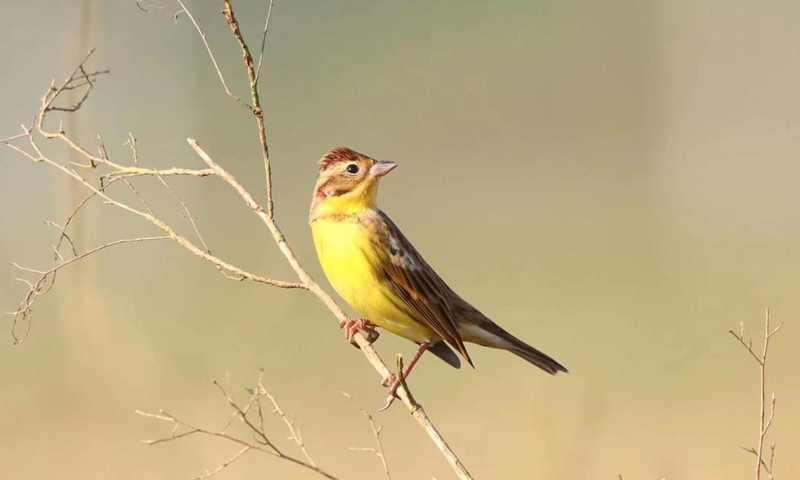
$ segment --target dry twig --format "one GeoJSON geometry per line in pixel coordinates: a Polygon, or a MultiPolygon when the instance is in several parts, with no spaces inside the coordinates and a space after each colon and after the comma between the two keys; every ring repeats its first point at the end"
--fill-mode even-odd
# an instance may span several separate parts
{"type": "Polygon", "coordinates": [[[255,78],[257,82],[260,77],[260,73],[266,44],[266,40],[271,19],[273,10],[273,0],[270,0],[265,22],[259,56],[258,65],[257,63],[255,78]]]}
{"type": "MultiPolygon", "coordinates": [[[[87,72],[86,65],[92,50],[60,86],[53,83],[42,98],[38,114],[30,127],[23,126],[23,133],[1,140],[0,142],[34,162],[47,164],[76,181],[88,190],[88,196],[60,228],[59,246],[64,239],[72,243],[66,233],[69,223],[85,204],[96,199],[139,217],[162,232],[160,239],[170,239],[193,254],[213,264],[227,278],[235,280],[249,280],[281,288],[309,290],[341,321],[348,317],[332,297],[316,283],[301,265],[275,220],[272,192],[271,166],[263,112],[260,101],[258,83],[258,72],[233,11],[230,0],[221,0],[225,18],[240,47],[249,82],[251,103],[248,107],[255,117],[263,159],[266,195],[266,208],[262,207],[235,177],[219,165],[192,139],[188,139],[189,144],[209,168],[198,170],[177,167],[162,169],[140,167],[134,136],[126,142],[133,151],[133,165],[129,166],[113,161],[99,139],[98,154],[91,153],[68,136],[61,125],[55,130],[49,130],[45,125],[51,112],[73,113],[79,110],[88,97],[95,84],[95,79],[107,71],[87,72]],[[297,276],[297,281],[276,280],[256,275],[214,256],[203,240],[193,216],[186,205],[167,184],[164,176],[217,177],[232,187],[268,228],[277,246],[297,276]],[[198,246],[154,214],[131,182],[139,177],[155,177],[172,192],[178,200],[202,246],[198,246]],[[44,153],[38,142],[38,137],[60,142],[84,159],[86,163],[59,163],[44,153]],[[120,179],[141,201],[145,209],[135,208],[119,200],[109,188],[120,179]],[[86,90],[77,103],[65,106],[57,103],[63,92],[81,88],[86,90]],[[79,173],[77,169],[98,170],[100,185],[95,185],[90,178],[79,173]],[[26,150],[15,143],[26,139],[30,150],[26,150]]],[[[410,395],[406,384],[398,389],[397,394],[443,455],[458,477],[463,480],[472,478],[418,403],[410,395]]],[[[367,339],[362,334],[356,334],[354,339],[367,359],[382,378],[388,377],[390,371],[367,339]]],[[[176,0],[199,33],[226,93],[240,103],[247,105],[230,91],[203,32],[181,0],[176,0]]],[[[22,309],[14,313],[15,319],[20,315],[29,320],[31,302],[24,301],[22,309]]],[[[31,299],[48,290],[29,282],[31,299]]],[[[174,418],[163,415],[178,425],[184,425],[174,418]]],[[[229,460],[234,461],[246,452],[242,451],[229,460]]],[[[267,18],[264,35],[270,25],[267,18]]],[[[116,244],[112,242],[95,250],[116,244]]],[[[251,444],[239,442],[245,448],[251,444]]]]}
{"type": "MultiPolygon", "coordinates": [[[[17,280],[27,285],[29,289],[16,311],[7,313],[14,316],[11,331],[14,344],[19,344],[26,339],[30,331],[32,308],[37,298],[49,292],[55,283],[57,273],[60,269],[107,248],[121,244],[136,243],[169,239],[168,235],[158,237],[146,237],[123,239],[106,243],[80,254],[75,253],[75,256],[67,260],[63,258],[56,247],[55,252],[58,264],[46,271],[40,271],[14,264],[16,268],[22,271],[41,275],[33,282],[19,277],[17,280]],[[25,325],[21,335],[17,335],[17,325],[21,320],[25,325]]],[[[68,238],[62,232],[62,237],[68,238]]]]}
{"type": "Polygon", "coordinates": [[[314,461],[309,454],[307,450],[303,439],[300,433],[299,428],[295,426],[294,418],[289,419],[278,404],[274,396],[268,392],[261,386],[261,391],[271,402],[273,406],[273,414],[278,414],[286,425],[290,435],[289,439],[295,442],[301,450],[309,463],[316,466],[314,461]]]}
{"type": "MultiPolygon", "coordinates": [[[[376,443],[376,447],[350,447],[350,450],[357,451],[364,451],[373,453],[380,459],[384,474],[387,480],[391,480],[391,474],[389,469],[387,459],[383,447],[381,436],[383,425],[376,425],[373,415],[369,413],[360,406],[357,407],[360,413],[366,417],[370,425],[376,443]]],[[[356,400],[349,394],[345,392],[339,392],[344,396],[352,401],[356,400]]]]}
{"type": "MultiPolygon", "coordinates": [[[[80,202],[61,226],[48,220],[47,224],[60,229],[60,236],[54,248],[57,263],[52,269],[41,271],[17,266],[22,270],[41,275],[35,282],[19,279],[29,286],[29,290],[17,310],[8,314],[15,316],[12,325],[12,335],[15,343],[20,343],[26,339],[29,331],[33,304],[38,297],[50,291],[58,271],[62,268],[101,250],[120,244],[160,239],[171,239],[191,252],[215,265],[227,277],[236,280],[249,280],[282,288],[305,288],[301,283],[270,279],[251,273],[226,262],[211,254],[200,233],[185,203],[169,186],[163,177],[176,176],[188,176],[203,177],[216,175],[211,169],[197,170],[179,168],[161,169],[147,169],[136,167],[129,167],[113,162],[108,156],[101,142],[100,155],[94,155],[71,139],[60,126],[58,131],[50,131],[45,126],[48,115],[52,112],[74,113],[83,104],[94,84],[86,80],[104,72],[86,72],[85,65],[94,51],[90,51],[81,63],[63,83],[56,88],[54,82],[42,98],[41,106],[33,125],[29,127],[22,126],[23,133],[0,140],[0,144],[4,144],[35,162],[48,164],[80,183],[91,193],[80,202]],[[98,197],[106,204],[115,206],[146,220],[167,235],[156,237],[143,237],[136,239],[126,239],[110,242],[78,255],[76,247],[67,233],[70,224],[86,205],[98,197]],[[133,176],[155,177],[171,191],[181,204],[203,248],[197,246],[155,215],[130,181],[133,176]],[[37,134],[46,139],[59,140],[86,160],[86,164],[70,162],[66,165],[59,163],[44,153],[37,140],[37,134]],[[147,211],[132,207],[111,196],[110,187],[119,180],[126,184],[142,203],[147,211]],[[71,107],[56,106],[61,94],[79,87],[86,89],[79,104],[71,107]],[[109,170],[99,175],[99,185],[94,185],[89,179],[78,172],[77,168],[109,170]],[[73,258],[65,261],[59,251],[65,239],[72,248],[73,258]],[[27,151],[12,142],[25,139],[33,151],[27,151]],[[17,327],[20,320],[26,324],[21,335],[17,335],[17,327]]],[[[131,141],[134,161],[139,163],[134,141],[131,141]]]]}
{"type": "Polygon", "coordinates": [[[194,17],[181,0],[176,0],[176,1],[182,9],[173,16],[176,20],[181,13],[185,13],[188,17],[200,36],[208,54],[212,62],[221,84],[225,90],[226,94],[242,105],[247,106],[245,102],[243,101],[229,89],[222,72],[218,65],[218,64],[204,32],[196,21],[194,17]]]}
{"type": "Polygon", "coordinates": [[[750,354],[759,365],[760,379],[759,386],[760,398],[759,421],[758,439],[756,447],[740,447],[756,457],[755,472],[755,480],[760,480],[762,471],[766,472],[770,480],[773,480],[773,468],[776,443],[770,443],[770,453],[768,462],[764,457],[764,444],[767,433],[773,422],[775,410],[776,396],[772,392],[768,417],[766,403],[766,366],[770,341],[772,336],[780,330],[783,323],[772,329],[770,325],[770,314],[767,308],[765,315],[764,340],[761,353],[756,353],[753,349],[752,340],[744,340],[744,322],[740,322],[740,332],[729,331],[750,354]]]}
{"type": "MultiPolygon", "coordinates": [[[[172,428],[169,436],[144,441],[148,446],[172,441],[194,435],[201,435],[222,438],[237,444],[241,445],[241,449],[214,469],[194,478],[195,480],[208,478],[220,472],[250,451],[255,451],[270,455],[312,471],[327,479],[334,480],[340,480],[336,476],[321,468],[313,461],[304,447],[299,445],[306,459],[301,459],[286,453],[278,448],[270,439],[264,425],[262,402],[265,396],[274,402],[274,398],[266,392],[262,382],[263,375],[262,371],[254,388],[249,390],[250,396],[247,402],[243,405],[234,400],[227,390],[218,383],[214,382],[227,402],[232,411],[232,418],[219,429],[211,429],[194,425],[162,410],[157,413],[149,413],[137,410],[136,414],[168,423],[172,428]],[[229,432],[230,428],[237,420],[249,433],[253,440],[229,432]],[[258,420],[253,419],[253,407],[256,406],[258,420]]],[[[294,432],[290,425],[290,430],[294,432]]]]}

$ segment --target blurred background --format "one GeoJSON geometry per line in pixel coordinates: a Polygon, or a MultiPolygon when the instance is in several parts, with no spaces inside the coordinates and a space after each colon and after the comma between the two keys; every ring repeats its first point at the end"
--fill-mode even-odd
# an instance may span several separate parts
{"type": "MultiPolygon", "coordinates": [[[[797,1],[651,1],[341,2],[276,0],[262,75],[262,89],[273,162],[277,219],[305,267],[325,285],[305,222],[319,156],[339,144],[401,164],[382,185],[380,203],[451,286],[497,322],[566,365],[572,373],[552,378],[507,353],[471,347],[476,369],[454,370],[431,357],[423,360],[411,380],[412,390],[476,478],[629,479],[743,479],[752,477],[754,457],[739,449],[757,441],[758,366],[726,331],[742,322],[760,348],[765,307],[784,328],[773,340],[767,382],[779,399],[771,439],[777,442],[775,474],[786,479],[800,467],[800,385],[796,382],[800,357],[800,188],[800,33],[797,1]]],[[[383,475],[377,457],[348,447],[373,447],[372,431],[356,405],[374,413],[386,396],[373,369],[345,342],[331,314],[311,294],[225,280],[213,267],[171,243],[118,246],[62,271],[53,292],[39,299],[28,342],[13,347],[8,316],[0,326],[0,463],[8,479],[181,479],[213,469],[239,449],[233,444],[203,437],[149,447],[139,441],[169,434],[169,427],[133,413],[162,409],[207,428],[219,428],[229,412],[211,381],[219,380],[241,399],[264,367],[264,383],[296,421],[316,462],[345,479],[374,479],[383,475]]],[[[141,166],[201,168],[185,139],[192,137],[263,199],[263,175],[255,126],[248,112],[225,95],[199,37],[177,4],[166,1],[135,1],[8,2],[0,19],[0,138],[29,123],[50,80],[67,76],[91,46],[98,49],[89,66],[109,69],[80,113],[66,119],[65,130],[92,151],[99,133],[116,162],[129,162],[128,132],[137,136],[141,166]]],[[[26,291],[12,262],[38,269],[50,268],[57,232],[44,219],[61,223],[85,193],[51,168],[3,148],[0,157],[0,309],[13,312],[26,291]]],[[[293,278],[266,230],[224,183],[209,178],[170,181],[190,206],[213,253],[228,261],[273,278],[293,278]]],[[[377,414],[393,478],[453,478],[447,465],[403,407],[377,414]]],[[[74,222],[72,237],[81,251],[117,238],[159,234],[149,225],[116,209],[96,203],[74,222]]],[[[215,2],[188,1],[234,92],[248,96],[239,51],[215,2]]],[[[251,454],[223,471],[218,478],[319,478],[273,458],[251,454]]],[[[179,204],[153,180],[137,181],[156,211],[191,236],[179,204]]],[[[268,2],[234,1],[245,36],[257,52],[268,2]]],[[[387,360],[414,352],[413,344],[384,334],[376,346],[387,360]]],[[[268,428],[276,442],[295,453],[281,422],[272,417],[268,428]]],[[[48,143],[48,153],[64,162],[76,158],[48,143]]]]}

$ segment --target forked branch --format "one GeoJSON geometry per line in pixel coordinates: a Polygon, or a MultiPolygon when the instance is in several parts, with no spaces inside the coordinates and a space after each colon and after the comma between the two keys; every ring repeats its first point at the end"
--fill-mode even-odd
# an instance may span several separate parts
{"type": "Polygon", "coordinates": [[[766,473],[769,479],[773,480],[773,467],[776,443],[772,442],[770,446],[770,452],[768,461],[765,457],[764,447],[766,436],[773,422],[775,411],[776,395],[772,393],[767,414],[766,377],[766,370],[769,347],[772,336],[780,330],[783,325],[782,323],[772,330],[770,323],[770,313],[768,308],[765,313],[764,338],[763,344],[760,354],[753,350],[752,340],[745,340],[744,333],[744,323],[740,322],[740,329],[738,333],[732,330],[728,331],[749,353],[759,366],[759,389],[760,397],[759,420],[759,427],[756,447],[740,447],[746,451],[751,453],[756,457],[755,468],[755,479],[760,480],[762,476],[762,471],[766,473]]]}
{"type": "MultiPolygon", "coordinates": [[[[264,122],[264,112],[260,103],[258,79],[253,59],[235,16],[230,0],[221,0],[223,7],[223,13],[242,51],[242,56],[248,76],[252,104],[251,108],[256,120],[265,169],[267,202],[267,212],[255,210],[271,232],[276,243],[304,286],[322,301],[340,321],[346,319],[346,315],[330,295],[317,284],[300,264],[274,219],[270,162],[269,151],[264,122]]],[[[472,477],[427,416],[421,405],[412,400],[405,385],[397,390],[397,394],[443,455],[457,476],[463,480],[468,480],[472,477]]],[[[363,353],[383,379],[386,378],[390,371],[367,339],[359,333],[353,337],[363,353]]]]}
{"type": "MultiPolygon", "coordinates": [[[[262,371],[255,386],[248,390],[250,395],[245,403],[237,402],[221,384],[214,382],[231,410],[231,417],[222,427],[215,429],[197,426],[162,410],[157,413],[149,413],[137,410],[137,414],[167,423],[172,429],[168,436],[144,441],[148,446],[172,441],[189,436],[208,436],[221,438],[242,446],[233,456],[220,463],[216,468],[194,478],[196,480],[208,478],[219,473],[250,451],[266,454],[294,464],[316,473],[325,478],[332,480],[339,480],[340,478],[321,468],[314,462],[301,442],[298,444],[305,458],[299,458],[283,451],[272,442],[265,426],[264,407],[263,403],[267,397],[274,407],[279,410],[274,398],[264,388],[262,371]],[[250,435],[238,435],[231,432],[233,424],[241,424],[250,435]]],[[[288,428],[295,438],[299,438],[299,434],[291,423],[288,428]]],[[[285,417],[281,410],[281,416],[285,417]]]]}
{"type": "MultiPolygon", "coordinates": [[[[391,474],[381,438],[382,425],[377,425],[373,416],[361,407],[357,406],[359,411],[369,422],[375,440],[376,446],[374,447],[350,447],[351,450],[358,451],[370,452],[374,454],[379,458],[386,480],[391,480],[391,474]]],[[[349,400],[354,401],[356,400],[349,394],[345,392],[339,392],[349,400]]]]}
{"type": "MultiPolygon", "coordinates": [[[[192,139],[188,139],[189,144],[206,165],[203,170],[178,167],[161,169],[141,167],[133,136],[128,141],[133,153],[132,165],[112,160],[100,138],[95,154],[69,137],[60,124],[54,131],[46,127],[51,113],[72,114],[81,108],[95,85],[95,79],[106,71],[91,72],[85,67],[92,51],[60,86],[53,83],[42,98],[39,111],[31,126],[23,128],[23,133],[4,139],[0,142],[35,162],[43,162],[76,181],[86,189],[88,196],[62,225],[52,224],[61,230],[56,251],[58,264],[51,270],[34,272],[46,281],[28,282],[30,300],[47,291],[47,278],[53,278],[57,270],[102,249],[121,243],[129,243],[135,239],[113,242],[80,255],[67,234],[67,227],[84,205],[96,200],[133,214],[161,232],[161,236],[141,238],[171,240],[198,257],[211,263],[228,278],[235,280],[249,280],[281,288],[309,290],[341,321],[346,319],[345,313],[331,296],[303,268],[275,220],[272,190],[271,164],[263,111],[259,95],[259,72],[235,16],[230,0],[222,0],[223,14],[241,50],[250,89],[250,106],[238,98],[228,87],[202,30],[181,0],[176,1],[200,35],[227,94],[250,109],[255,119],[263,159],[266,208],[262,206],[233,175],[222,167],[192,139]],[[186,205],[167,183],[165,179],[176,176],[193,177],[216,177],[228,184],[256,214],[268,229],[277,246],[297,276],[297,281],[277,280],[257,275],[224,261],[211,253],[186,205]],[[199,245],[157,216],[132,183],[147,178],[157,179],[175,196],[199,241],[199,245]],[[76,153],[85,162],[63,164],[49,157],[39,145],[39,138],[58,141],[76,153]],[[139,199],[144,207],[134,207],[120,200],[114,189],[118,185],[123,185],[139,199]],[[78,103],[63,105],[58,102],[64,92],[84,88],[78,103]],[[64,239],[72,246],[74,257],[66,262],[59,259],[58,249],[64,239]],[[17,144],[26,140],[28,149],[17,144]]],[[[418,403],[410,395],[405,384],[396,391],[400,398],[440,451],[458,477],[463,480],[472,478],[418,403]]],[[[362,334],[356,334],[354,340],[381,378],[387,377],[391,372],[367,339],[362,334]]],[[[163,412],[152,417],[175,423],[174,439],[195,433],[223,436],[210,430],[199,429],[163,412]],[[178,434],[178,427],[186,429],[178,434]]],[[[243,447],[225,463],[232,463],[250,450],[276,450],[264,442],[254,443],[240,440],[234,440],[243,447]]],[[[29,320],[31,301],[26,300],[15,314],[29,320]]],[[[314,467],[307,457],[296,462],[314,467]]],[[[264,39],[269,26],[269,12],[264,31],[264,39]]],[[[260,65],[265,43],[263,39],[259,61],[260,65]]],[[[246,416],[240,412],[243,421],[246,416]]]]}
{"type": "MultiPolygon", "coordinates": [[[[16,268],[24,272],[39,274],[38,278],[33,282],[23,278],[17,278],[17,280],[27,285],[29,289],[16,311],[7,313],[13,316],[11,332],[14,344],[22,343],[28,336],[30,329],[30,318],[33,310],[32,308],[37,298],[49,292],[55,283],[58,271],[67,266],[103,250],[117,245],[133,243],[139,243],[160,240],[169,240],[169,236],[159,236],[157,237],[146,237],[123,239],[109,242],[89,250],[81,254],[76,254],[71,258],[65,260],[56,247],[55,252],[57,259],[56,265],[45,271],[41,271],[14,264],[16,268]],[[17,334],[17,328],[19,321],[24,323],[22,334],[17,334]]],[[[70,238],[62,234],[62,238],[70,238]]]]}

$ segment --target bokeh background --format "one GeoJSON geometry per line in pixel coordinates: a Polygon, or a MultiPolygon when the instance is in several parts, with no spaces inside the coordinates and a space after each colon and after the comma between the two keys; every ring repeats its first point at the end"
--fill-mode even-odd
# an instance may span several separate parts
{"type": "MultiPolygon", "coordinates": [[[[753,457],[739,449],[757,439],[757,366],[726,331],[742,321],[759,346],[765,307],[784,328],[773,340],[768,386],[779,398],[771,439],[777,441],[776,475],[789,479],[800,470],[800,387],[797,382],[800,353],[800,161],[800,3],[793,1],[647,1],[345,2],[276,0],[263,72],[263,94],[273,158],[277,218],[306,268],[323,283],[305,221],[318,157],[341,144],[402,164],[381,187],[380,203],[454,289],[504,326],[563,362],[572,373],[551,378],[509,354],[473,347],[476,369],[453,370],[432,358],[424,359],[411,381],[414,392],[476,478],[627,479],[743,479],[752,477],[753,457]]],[[[118,247],[63,271],[53,292],[39,300],[29,341],[13,347],[7,317],[0,349],[0,461],[5,479],[186,479],[214,468],[238,449],[220,440],[196,438],[150,447],[139,441],[169,434],[168,427],[133,413],[162,409],[209,428],[220,426],[229,413],[210,380],[221,380],[241,399],[263,366],[265,384],[301,427],[308,449],[320,465],[347,479],[381,478],[377,458],[349,447],[373,447],[372,432],[356,405],[373,412],[386,397],[372,368],[342,338],[331,315],[309,294],[225,280],[214,268],[170,243],[118,247]]],[[[202,166],[184,140],[192,136],[263,199],[259,146],[251,116],[224,94],[196,31],[169,1],[143,2],[145,13],[132,1],[7,1],[0,19],[0,137],[13,134],[32,117],[51,78],[68,75],[89,47],[99,48],[91,66],[110,69],[81,113],[68,119],[64,128],[90,148],[99,133],[117,161],[128,161],[127,132],[137,136],[143,166],[202,166]]],[[[4,148],[0,155],[0,308],[13,311],[26,291],[12,262],[35,268],[50,267],[56,232],[42,220],[61,222],[84,193],[67,179],[4,148]]],[[[212,250],[224,259],[272,277],[292,278],[267,232],[225,184],[213,179],[176,179],[171,184],[188,201],[212,250]]],[[[448,467],[403,407],[377,415],[394,478],[452,478],[448,467]]],[[[73,237],[82,251],[111,239],[158,233],[134,217],[98,203],[74,224],[73,237]]],[[[215,2],[189,1],[233,90],[247,96],[240,55],[215,2]]],[[[219,478],[317,478],[293,466],[254,453],[222,472],[219,478]]],[[[157,211],[190,235],[177,203],[152,181],[137,182],[157,211]]],[[[259,43],[267,2],[236,1],[237,14],[251,46],[259,43]]],[[[411,344],[384,334],[377,346],[386,359],[414,351],[411,344]]],[[[282,425],[272,418],[272,438],[293,452],[282,425]]],[[[50,153],[67,162],[67,152],[49,144],[50,153]]]]}

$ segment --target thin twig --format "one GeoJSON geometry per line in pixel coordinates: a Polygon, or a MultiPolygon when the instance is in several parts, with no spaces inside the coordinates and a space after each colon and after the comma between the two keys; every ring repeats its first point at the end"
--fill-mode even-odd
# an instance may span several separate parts
{"type": "Polygon", "coordinates": [[[249,108],[250,107],[229,89],[210,46],[208,42],[205,34],[188,9],[181,0],[175,0],[180,6],[182,10],[175,14],[176,19],[181,12],[185,13],[189,18],[200,36],[202,41],[211,60],[221,83],[227,95],[228,95],[239,103],[249,108]]]}
{"type": "MultiPolygon", "coordinates": [[[[235,417],[245,424],[258,439],[259,443],[268,446],[279,455],[284,455],[267,436],[265,431],[257,426],[249,419],[248,414],[253,404],[257,401],[260,396],[259,392],[256,390],[248,403],[244,408],[240,407],[221,385],[215,381],[214,384],[219,389],[234,412],[235,417]]],[[[229,422],[225,428],[231,423],[229,422]]]]}
{"type": "Polygon", "coordinates": [[[256,403],[259,421],[259,427],[262,432],[264,429],[264,418],[261,400],[265,396],[269,399],[273,407],[273,414],[277,413],[282,419],[290,434],[289,439],[294,441],[305,457],[309,464],[315,466],[317,465],[306,448],[304,440],[299,430],[295,425],[293,416],[290,420],[283,410],[278,404],[274,396],[267,391],[262,382],[263,370],[260,373],[256,388],[252,390],[256,403]]]}
{"type": "Polygon", "coordinates": [[[103,176],[103,178],[110,179],[121,177],[129,178],[143,176],[165,177],[166,176],[185,176],[204,177],[213,175],[212,171],[208,169],[198,170],[194,170],[182,168],[156,169],[133,167],[122,167],[111,172],[103,176]]]}
{"type": "Polygon", "coordinates": [[[219,473],[224,469],[232,464],[241,457],[245,454],[252,450],[252,449],[249,445],[244,447],[235,454],[230,458],[211,471],[206,471],[205,474],[193,477],[193,480],[201,480],[206,479],[215,475],[219,473]]]}
{"type": "Polygon", "coordinates": [[[132,152],[133,165],[138,168],[138,155],[137,140],[133,134],[129,132],[129,139],[123,144],[128,146],[131,148],[132,152]]]}
{"type": "Polygon", "coordinates": [[[66,232],[70,224],[86,204],[97,195],[93,192],[92,192],[80,202],[78,204],[64,222],[62,226],[60,226],[50,221],[46,221],[47,224],[60,229],[59,239],[54,248],[57,259],[60,255],[60,248],[64,240],[66,239],[70,245],[72,250],[73,256],[77,256],[78,255],[76,247],[66,232]]]}
{"type": "Polygon", "coordinates": [[[740,447],[756,457],[755,472],[755,480],[760,480],[762,471],[766,472],[769,478],[773,480],[773,465],[776,442],[770,444],[770,456],[768,464],[764,458],[764,444],[767,433],[773,422],[775,411],[776,396],[772,392],[769,408],[769,413],[767,417],[766,394],[766,370],[768,354],[771,337],[780,330],[783,324],[781,324],[773,330],[770,325],[770,313],[768,308],[765,313],[764,340],[761,353],[757,354],[752,347],[752,341],[744,339],[744,323],[740,322],[739,334],[730,329],[729,331],[749,353],[759,365],[759,392],[760,398],[758,439],[756,447],[740,447]]]}
{"type": "Polygon", "coordinates": [[[195,245],[157,217],[150,213],[146,213],[129,206],[111,197],[102,190],[93,185],[75,171],[57,163],[43,156],[42,160],[76,180],[89,190],[110,204],[116,206],[145,220],[162,230],[174,241],[201,258],[232,274],[258,283],[262,283],[281,288],[292,289],[306,289],[305,285],[301,283],[270,279],[253,274],[220,259],[195,245]]]}
{"type": "Polygon", "coordinates": [[[256,83],[260,77],[260,72],[266,44],[266,40],[273,10],[273,0],[270,0],[265,22],[259,56],[258,64],[256,70],[255,81],[256,79],[256,83]]]}
{"type": "MultiPolygon", "coordinates": [[[[367,418],[371,428],[376,444],[376,448],[368,447],[350,447],[350,450],[372,452],[380,459],[384,474],[387,480],[391,480],[391,475],[381,437],[383,425],[376,425],[373,415],[369,413],[360,406],[357,405],[359,412],[367,418]]],[[[339,392],[345,397],[355,402],[355,399],[349,394],[345,392],[339,392]]]]}
{"type": "Polygon", "coordinates": [[[265,395],[260,373],[256,387],[251,390],[252,394],[247,403],[243,406],[236,402],[227,391],[218,382],[214,382],[227,402],[233,413],[233,419],[239,420],[256,438],[256,443],[227,432],[232,421],[227,421],[221,429],[216,430],[194,425],[162,410],[157,413],[149,413],[137,410],[137,414],[170,424],[172,427],[168,436],[144,441],[147,445],[154,445],[168,442],[193,435],[203,435],[226,439],[242,446],[241,450],[213,470],[195,478],[207,478],[218,473],[250,451],[256,451],[273,456],[305,468],[331,480],[341,480],[329,472],[321,468],[312,461],[300,459],[285,453],[278,449],[268,438],[267,432],[263,429],[263,422],[255,423],[251,420],[249,415],[254,404],[258,404],[258,400],[265,395]]]}
{"type": "Polygon", "coordinates": [[[198,239],[207,253],[211,253],[210,250],[197,225],[196,219],[189,209],[187,205],[180,195],[171,187],[161,175],[158,175],[158,179],[163,185],[174,197],[181,205],[183,209],[183,215],[190,223],[198,239]]]}
{"type": "Polygon", "coordinates": [[[117,245],[169,239],[168,235],[158,237],[146,237],[123,239],[104,244],[59,263],[47,271],[39,271],[13,264],[20,270],[40,274],[40,277],[34,282],[18,279],[29,286],[29,290],[15,312],[8,312],[9,315],[13,315],[12,330],[12,336],[14,344],[19,344],[27,338],[30,330],[30,318],[32,311],[32,307],[38,297],[47,293],[55,283],[57,271],[71,264],[98,252],[117,245]],[[21,337],[16,332],[19,320],[26,321],[25,328],[21,337]]]}
{"type": "Polygon", "coordinates": [[[264,112],[261,106],[259,94],[258,81],[255,70],[253,59],[248,46],[243,37],[237,20],[234,13],[230,0],[222,0],[223,8],[223,13],[229,25],[234,36],[238,42],[242,51],[242,56],[248,76],[252,106],[251,110],[257,120],[257,124],[259,136],[259,142],[261,147],[265,174],[265,182],[267,201],[267,217],[274,222],[274,209],[272,191],[271,166],[269,154],[269,150],[264,121],[264,112]]]}
{"type": "MultiPolygon", "coordinates": [[[[210,262],[229,277],[239,280],[245,279],[281,288],[294,289],[306,289],[305,284],[271,279],[251,273],[224,261],[211,254],[204,243],[204,249],[199,248],[149,211],[144,212],[121,202],[110,196],[106,189],[108,185],[96,187],[73,169],[59,163],[44,155],[34,139],[32,130],[26,128],[26,137],[37,156],[26,153],[9,142],[8,146],[23,153],[35,162],[45,162],[83,185],[91,193],[79,205],[61,228],[62,232],[57,247],[65,237],[71,244],[71,240],[66,234],[67,223],[94,197],[98,197],[106,203],[120,208],[144,219],[164,232],[166,236],[194,254],[210,262]]],[[[106,244],[82,255],[76,255],[71,259],[58,265],[49,273],[30,285],[30,289],[17,311],[10,313],[15,316],[12,325],[12,337],[15,345],[27,339],[30,328],[31,307],[36,298],[48,292],[55,280],[55,273],[60,268],[83,258],[96,251],[121,243],[130,243],[131,238],[106,244]],[[24,332],[20,337],[16,333],[19,320],[27,321],[24,332]]],[[[97,156],[99,164],[112,165],[114,163],[97,156]]],[[[40,128],[45,119],[42,117],[37,130],[41,133],[46,133],[40,128]]],[[[133,189],[134,193],[143,201],[147,209],[146,201],[133,189]]],[[[60,254],[56,248],[56,256],[60,259],[60,254]]],[[[44,105],[53,100],[49,99],[42,104],[44,105]]],[[[125,181],[125,177],[114,177],[114,179],[120,178],[125,181]]],[[[62,138],[59,134],[53,138],[62,138]]]]}
{"type": "Polygon", "coordinates": [[[294,423],[294,419],[289,419],[278,404],[274,396],[268,392],[260,384],[261,391],[270,401],[274,408],[273,413],[277,413],[281,417],[290,433],[290,439],[296,443],[310,464],[316,465],[307,450],[303,439],[298,428],[295,427],[294,423]]]}

